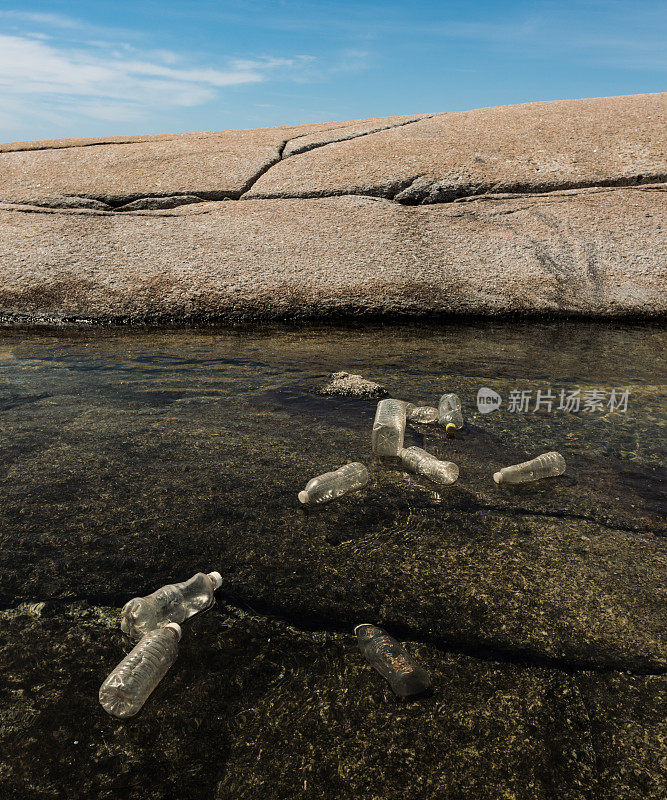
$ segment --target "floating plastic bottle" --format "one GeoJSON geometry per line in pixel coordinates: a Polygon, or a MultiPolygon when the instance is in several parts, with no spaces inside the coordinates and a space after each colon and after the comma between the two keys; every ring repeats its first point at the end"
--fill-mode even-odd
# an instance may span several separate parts
{"type": "Polygon", "coordinates": [[[391,398],[382,400],[378,403],[372,433],[372,450],[375,455],[386,457],[396,457],[403,446],[406,422],[406,402],[391,398]]]}
{"type": "Polygon", "coordinates": [[[499,484],[503,483],[516,484],[534,481],[548,477],[554,477],[564,474],[566,467],[564,457],[558,452],[553,451],[542,454],[531,460],[504,468],[493,474],[494,481],[499,484]]]}
{"type": "Polygon", "coordinates": [[[139,638],[149,632],[169,622],[182,623],[193,615],[210,607],[214,602],[214,593],[222,583],[222,577],[217,571],[206,574],[199,572],[187,581],[164,586],[146,597],[137,597],[127,602],[122,610],[121,629],[127,634],[135,638],[139,638]]]}
{"type": "Polygon", "coordinates": [[[399,454],[402,462],[405,467],[412,472],[423,475],[433,481],[445,485],[454,483],[457,479],[459,475],[459,469],[457,465],[452,462],[444,461],[439,460],[429,453],[421,448],[413,446],[401,450],[399,454]]]}
{"type": "Polygon", "coordinates": [[[387,679],[394,693],[401,697],[405,697],[422,693],[431,687],[430,678],[424,669],[414,662],[403,646],[381,629],[370,624],[361,624],[354,629],[360,649],[367,660],[383,677],[387,679]]]}
{"type": "Polygon", "coordinates": [[[461,429],[464,425],[461,402],[457,395],[449,393],[442,396],[439,402],[439,424],[445,426],[446,434],[451,434],[457,430],[461,429]]]}
{"type": "Polygon", "coordinates": [[[303,504],[324,504],[345,494],[363,487],[367,484],[369,477],[366,467],[361,462],[351,462],[335,471],[325,473],[310,480],[303,491],[299,492],[298,499],[303,504]]]}
{"type": "Polygon", "coordinates": [[[151,632],[144,636],[129,654],[116,666],[103,683],[99,691],[99,700],[105,711],[113,716],[124,718],[133,716],[138,712],[176,659],[178,654],[178,645],[181,635],[181,627],[175,623],[170,623],[165,626],[151,632]]]}
{"type": "Polygon", "coordinates": [[[411,403],[406,403],[406,417],[408,421],[420,424],[427,424],[437,422],[439,421],[439,409],[431,406],[417,406],[411,403]]]}

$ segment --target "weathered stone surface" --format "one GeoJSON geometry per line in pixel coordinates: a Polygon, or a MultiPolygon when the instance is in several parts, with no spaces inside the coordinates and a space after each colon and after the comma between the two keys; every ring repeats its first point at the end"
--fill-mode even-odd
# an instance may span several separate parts
{"type": "Polygon", "coordinates": [[[553,800],[662,800],[660,693],[665,691],[666,637],[658,610],[664,593],[664,550],[660,476],[662,399],[658,366],[665,347],[660,326],[555,321],[540,323],[488,321],[444,326],[191,331],[1,330],[0,542],[0,688],[0,785],[7,795],[38,800],[103,800],[349,798],[437,800],[553,800]],[[107,717],[97,702],[98,685],[132,644],[119,632],[119,609],[127,599],[201,570],[219,569],[224,578],[215,607],[185,623],[179,658],[138,716],[125,722],[107,717]],[[406,441],[460,464],[460,481],[445,489],[369,458],[373,404],[362,399],[317,396],[311,389],[339,364],[375,377],[396,397],[431,403],[446,389],[460,394],[468,423],[459,438],[447,440],[438,426],[408,426],[406,441]],[[554,381],[567,388],[631,386],[626,413],[476,413],[474,403],[480,381],[507,396],[507,386],[534,391],[554,381]],[[434,678],[433,697],[401,704],[359,654],[351,628],[360,621],[378,622],[407,643],[434,678]],[[300,508],[295,494],[305,477],[352,459],[364,460],[373,476],[368,487],[312,514],[300,508]],[[491,474],[499,466],[557,446],[569,465],[563,478],[513,488],[494,485],[491,474]]]}
{"type": "Polygon", "coordinates": [[[241,131],[10,144],[0,147],[0,315],[6,320],[172,322],[341,316],[530,313],[657,316],[665,314],[665,239],[660,227],[667,162],[664,151],[664,94],[529,104],[471,111],[241,131]],[[52,208],[60,214],[47,220],[43,208],[52,208]],[[119,223],[116,213],[131,218],[119,223]]]}
{"type": "Polygon", "coordinates": [[[343,372],[337,372],[331,374],[329,381],[317,392],[326,396],[343,396],[368,399],[378,399],[384,397],[388,394],[386,388],[377,383],[365,379],[360,375],[343,372]]]}
{"type": "Polygon", "coordinates": [[[155,800],[178,796],[184,800],[320,798],[405,798],[435,800],[443,797],[530,800],[610,800],[660,800],[664,786],[659,756],[662,748],[660,700],[665,678],[617,673],[570,672],[505,662],[491,662],[443,651],[427,644],[407,643],[410,650],[432,674],[434,696],[411,703],[400,702],[358,652],[354,635],[320,631],[305,631],[220,604],[185,624],[179,657],[137,717],[122,722],[105,714],[96,699],[100,683],[133,644],[120,634],[118,609],[75,604],[57,605],[38,618],[27,613],[0,612],[0,696],[4,708],[0,728],[0,781],[8,797],[155,800]]]}
{"type": "Polygon", "coordinates": [[[666,194],[658,187],[629,187],[411,207],[384,200],[356,197],[193,204],[159,212],[52,211],[0,206],[0,312],[5,318],[39,320],[87,319],[95,321],[196,321],[345,316],[419,316],[433,314],[561,313],[608,316],[627,315],[658,316],[667,310],[667,245],[662,228],[666,194]]]}
{"type": "Polygon", "coordinates": [[[417,116],[363,120],[347,123],[326,123],[278,128],[151,136],[16,143],[0,146],[0,201],[60,206],[64,197],[87,197],[118,205],[149,197],[191,195],[209,199],[237,198],[252,184],[259,174],[280,160],[283,148],[292,140],[293,145],[312,134],[319,143],[328,141],[327,131],[332,130],[333,140],[351,137],[421,118],[417,116]]]}
{"type": "Polygon", "coordinates": [[[485,325],[469,336],[454,329],[346,337],[327,330],[321,337],[236,333],[104,336],[74,332],[72,339],[4,330],[1,463],[5,469],[0,517],[0,604],[13,605],[33,599],[74,600],[113,605],[199,570],[220,570],[224,580],[221,592],[237,605],[280,615],[298,624],[349,630],[359,620],[374,621],[423,640],[472,653],[507,654],[539,662],[654,673],[667,667],[667,641],[658,608],[664,580],[664,527],[660,490],[660,389],[655,383],[662,342],[657,332],[580,328],[572,323],[558,331],[515,334],[511,324],[494,334],[485,325]],[[396,467],[372,462],[369,439],[375,407],[367,401],[315,395],[312,391],[332,363],[361,364],[395,396],[417,402],[436,399],[446,388],[462,398],[467,424],[460,438],[448,440],[440,426],[408,426],[405,445],[417,445],[461,467],[459,481],[443,490],[396,467]],[[463,378],[459,370],[491,380],[499,363],[512,375],[536,376],[582,374],[581,350],[587,351],[585,387],[632,384],[632,402],[628,414],[479,414],[474,411],[479,378],[463,378]],[[357,459],[368,465],[372,481],[361,491],[313,512],[302,509],[295,494],[311,476],[357,459]],[[563,478],[512,488],[495,485],[491,475],[500,467],[555,448],[562,452],[569,468],[563,478]]]}
{"type": "Polygon", "coordinates": [[[202,202],[202,198],[195,195],[175,195],[167,197],[145,197],[117,207],[116,211],[122,212],[127,211],[150,210],[156,210],[169,209],[188,204],[202,202]]]}
{"type": "Polygon", "coordinates": [[[667,175],[665,94],[649,94],[595,99],[534,103],[436,115],[409,125],[350,141],[331,144],[327,148],[282,161],[255,183],[247,197],[314,196],[351,193],[393,197],[401,203],[446,202],[458,197],[487,192],[530,192],[572,187],[663,180],[667,175]]]}

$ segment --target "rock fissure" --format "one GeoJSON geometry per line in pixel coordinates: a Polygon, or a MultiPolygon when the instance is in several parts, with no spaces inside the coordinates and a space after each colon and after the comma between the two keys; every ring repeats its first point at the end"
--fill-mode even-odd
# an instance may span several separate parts
{"type": "MultiPolygon", "coordinates": [[[[116,145],[140,144],[153,141],[155,140],[142,138],[123,141],[115,141],[111,140],[90,142],[79,142],[68,144],[33,146],[20,146],[13,147],[11,144],[3,146],[7,149],[0,149],[0,154],[4,153],[27,152],[34,152],[82,148],[103,146],[116,145]]],[[[159,141],[174,141],[175,137],[167,137],[159,141]]]]}
{"type": "MultiPolygon", "coordinates": [[[[266,164],[249,179],[242,189],[237,199],[242,199],[260,179],[264,175],[273,167],[282,161],[317,148],[324,147],[342,141],[349,141],[353,139],[359,138],[383,131],[405,126],[431,117],[436,115],[428,115],[399,123],[395,123],[390,125],[368,131],[352,134],[346,137],[328,141],[311,143],[307,146],[292,151],[285,156],[286,148],[294,141],[303,138],[311,134],[304,134],[284,140],[278,149],[278,153],[276,159],[266,164]]],[[[336,128],[328,130],[338,130],[336,128]]]]}
{"type": "MultiPolygon", "coordinates": [[[[608,658],[600,662],[584,658],[573,658],[550,656],[526,647],[505,647],[491,641],[466,641],[462,638],[446,637],[426,632],[398,620],[384,619],[377,623],[391,634],[402,640],[426,645],[446,654],[465,655],[481,661],[514,664],[519,666],[557,670],[565,673],[592,672],[602,674],[621,672],[638,675],[662,675],[667,673],[667,668],[646,668],[617,659],[608,658]]],[[[247,599],[221,591],[217,594],[229,614],[240,614],[284,624],[296,630],[307,633],[325,633],[353,636],[354,627],[359,623],[359,619],[345,619],[323,613],[297,611],[281,606],[259,602],[257,598],[247,599]]],[[[114,595],[101,594],[81,596],[75,595],[65,598],[43,598],[39,601],[46,604],[46,618],[70,605],[84,602],[93,607],[116,607],[119,611],[128,598],[114,595]]],[[[30,614],[32,608],[39,604],[32,598],[15,598],[0,609],[0,613],[13,615],[30,614]]]]}
{"type": "MultiPolygon", "coordinates": [[[[373,194],[348,190],[337,192],[316,192],[245,197],[255,183],[272,167],[282,159],[277,158],[251,177],[240,192],[199,192],[195,194],[157,194],[145,196],[129,195],[120,199],[101,195],[95,197],[82,195],[48,200],[17,202],[0,199],[0,210],[26,213],[63,212],[71,213],[78,211],[103,215],[144,211],[170,210],[184,205],[202,203],[245,200],[304,200],[349,197],[357,197],[362,199],[391,201],[403,207],[438,205],[465,205],[479,201],[500,203],[523,198],[547,198],[568,197],[600,191],[635,190],[660,192],[667,191],[667,174],[644,179],[641,175],[636,179],[623,178],[588,184],[563,184],[553,188],[536,187],[532,189],[518,186],[516,192],[509,189],[468,194],[436,202],[405,202],[399,199],[401,194],[415,180],[404,181],[373,194]]],[[[498,214],[509,214],[530,208],[525,206],[518,209],[501,210],[498,214]]],[[[290,139],[279,147],[279,154],[283,152],[290,139]]]]}
{"type": "Polygon", "coordinates": [[[649,530],[639,527],[632,527],[610,522],[606,522],[587,515],[555,510],[551,511],[541,511],[518,507],[508,508],[483,504],[472,503],[465,506],[465,510],[475,513],[487,511],[513,517],[518,516],[528,516],[543,517],[563,520],[582,521],[591,523],[607,530],[620,531],[628,533],[649,533],[653,536],[663,537],[667,535],[667,531],[649,530]]]}
{"type": "MultiPolygon", "coordinates": [[[[143,210],[153,210],[168,209],[192,203],[212,201],[239,200],[273,167],[283,160],[303,153],[341,141],[348,141],[417,122],[437,115],[426,115],[398,123],[378,127],[368,131],[358,132],[337,139],[313,142],[293,150],[285,155],[286,149],[291,143],[314,134],[307,132],[284,140],[278,145],[275,157],[264,164],[246,180],[238,191],[196,191],[176,193],[153,193],[149,195],[130,194],[124,195],[86,194],[58,197],[53,199],[45,198],[18,203],[0,200],[2,203],[58,209],[86,209],[104,212],[129,212],[143,210]]],[[[23,148],[3,152],[20,152],[40,150],[63,149],[119,144],[140,144],[149,140],[142,140],[133,142],[106,142],[65,145],[59,147],[23,148]]],[[[321,131],[322,134],[343,129],[350,126],[342,125],[321,131]]]]}
{"type": "Polygon", "coordinates": [[[642,175],[603,179],[592,181],[576,181],[546,184],[521,184],[502,186],[495,184],[482,184],[474,186],[447,184],[446,189],[439,180],[419,185],[418,189],[413,188],[420,178],[413,178],[386,186],[379,186],[369,191],[368,186],[357,192],[352,186],[336,191],[319,190],[290,193],[255,193],[249,198],[242,197],[239,199],[266,200],[319,199],[327,197],[356,196],[388,200],[404,206],[418,206],[460,203],[478,200],[503,200],[542,195],[549,195],[566,191],[573,193],[593,189],[620,189],[644,186],[659,189],[667,182],[667,173],[648,176],[642,175]]]}

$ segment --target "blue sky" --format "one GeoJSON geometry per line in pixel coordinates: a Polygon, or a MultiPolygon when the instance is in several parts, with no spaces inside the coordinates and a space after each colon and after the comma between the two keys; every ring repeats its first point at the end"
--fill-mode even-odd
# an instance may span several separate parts
{"type": "Polygon", "coordinates": [[[529,101],[662,91],[667,63],[667,3],[641,0],[564,2],[543,1],[445,2],[418,0],[291,2],[227,2],[220,0],[147,0],[15,2],[0,1],[0,141],[64,137],[227,129],[464,109],[529,101]]]}

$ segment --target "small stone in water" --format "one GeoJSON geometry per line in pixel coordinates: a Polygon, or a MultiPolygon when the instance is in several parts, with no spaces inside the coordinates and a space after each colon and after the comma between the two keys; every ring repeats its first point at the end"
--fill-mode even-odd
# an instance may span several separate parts
{"type": "Polygon", "coordinates": [[[360,375],[347,373],[348,372],[340,372],[332,373],[328,383],[318,391],[319,393],[326,396],[341,396],[352,397],[362,399],[378,399],[384,397],[388,394],[387,390],[381,385],[372,381],[365,379],[360,375]]]}

